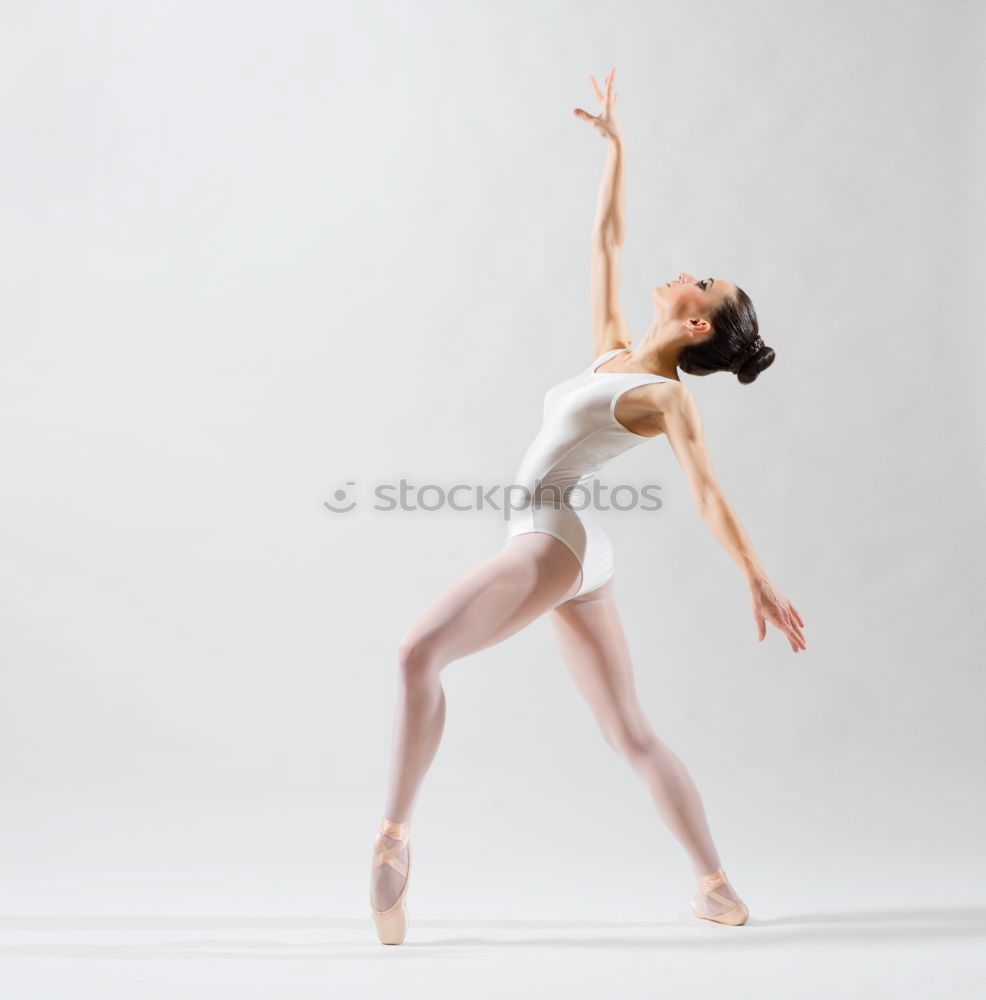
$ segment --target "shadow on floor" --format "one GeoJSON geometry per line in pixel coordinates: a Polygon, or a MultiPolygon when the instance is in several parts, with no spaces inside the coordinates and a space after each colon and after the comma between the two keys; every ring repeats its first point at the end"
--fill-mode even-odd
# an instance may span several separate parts
{"type": "Polygon", "coordinates": [[[986,934],[986,907],[918,907],[910,908],[795,914],[749,921],[743,928],[723,927],[682,914],[676,921],[659,922],[487,920],[415,920],[412,913],[408,937],[402,947],[379,946],[369,920],[308,917],[271,917],[151,915],[80,915],[0,916],[0,932],[75,932],[88,935],[115,932],[203,932],[203,938],[165,941],[90,941],[0,942],[0,958],[152,959],[321,960],[365,960],[369,957],[439,958],[443,948],[449,958],[465,958],[484,948],[673,949],[752,947],[843,943],[925,944],[985,938],[986,934]],[[298,931],[305,940],[294,941],[261,936],[214,937],[210,935],[232,931],[252,931],[284,934],[298,931]],[[461,933],[447,937],[450,929],[461,933]]]}

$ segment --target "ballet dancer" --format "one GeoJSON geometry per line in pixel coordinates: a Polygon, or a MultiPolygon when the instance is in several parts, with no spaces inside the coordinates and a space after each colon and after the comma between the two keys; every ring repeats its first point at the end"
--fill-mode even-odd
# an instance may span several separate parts
{"type": "Polygon", "coordinates": [[[654,309],[649,327],[635,349],[618,298],[620,250],[625,230],[622,136],[615,114],[617,99],[611,70],[602,93],[593,76],[588,77],[602,106],[597,116],[577,107],[572,114],[591,125],[608,143],[591,242],[591,313],[595,349],[590,367],[547,391],[542,426],[523,458],[515,482],[529,491],[530,501],[510,519],[504,548],[475,566],[439,596],[402,637],[398,651],[398,693],[389,784],[371,861],[370,908],[380,943],[399,944],[405,939],[408,918],[406,900],[411,862],[410,822],[419,789],[439,746],[447,707],[440,673],[451,663],[503,640],[549,611],[560,651],[579,691],[586,698],[606,742],[627,761],[649,790],[657,811],[690,858],[698,889],[691,902],[695,916],[724,925],[744,924],[750,913],[728,880],[712,838],[700,796],[684,764],[655,733],[638,700],[630,655],[614,598],[612,553],[607,537],[571,499],[612,457],[663,433],[684,472],[700,516],[741,571],[748,590],[759,641],[765,639],[767,621],[783,633],[795,653],[806,648],[801,614],[768,578],[751,543],[717,483],[704,442],[700,415],[694,398],[678,377],[679,369],[694,376],[727,371],[747,385],[774,361],[774,351],[762,342],[752,301],[739,287],[720,277],[697,278],[684,272],[652,290],[654,309]]]}

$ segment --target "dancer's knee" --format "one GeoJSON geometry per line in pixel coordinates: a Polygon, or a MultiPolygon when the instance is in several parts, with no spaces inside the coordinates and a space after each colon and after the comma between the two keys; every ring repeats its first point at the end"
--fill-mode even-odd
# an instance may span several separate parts
{"type": "Polygon", "coordinates": [[[647,757],[653,752],[658,743],[656,735],[646,720],[637,720],[631,718],[618,720],[601,728],[604,739],[611,748],[622,757],[631,760],[647,757]]]}
{"type": "Polygon", "coordinates": [[[398,668],[404,682],[411,686],[434,680],[440,672],[443,664],[433,641],[426,637],[409,634],[401,639],[398,648],[398,668]]]}

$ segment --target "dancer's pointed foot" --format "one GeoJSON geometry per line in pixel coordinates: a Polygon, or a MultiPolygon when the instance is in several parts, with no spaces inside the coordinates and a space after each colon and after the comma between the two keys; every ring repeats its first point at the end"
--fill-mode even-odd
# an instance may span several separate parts
{"type": "Polygon", "coordinates": [[[370,907],[379,940],[385,944],[399,944],[403,942],[407,927],[406,893],[411,861],[411,852],[409,836],[409,822],[400,823],[384,819],[374,840],[374,852],[371,866],[370,907]]]}
{"type": "Polygon", "coordinates": [[[749,917],[748,909],[732,888],[724,869],[720,868],[710,874],[697,876],[697,880],[699,891],[692,900],[692,907],[697,917],[727,925],[744,925],[749,917]]]}

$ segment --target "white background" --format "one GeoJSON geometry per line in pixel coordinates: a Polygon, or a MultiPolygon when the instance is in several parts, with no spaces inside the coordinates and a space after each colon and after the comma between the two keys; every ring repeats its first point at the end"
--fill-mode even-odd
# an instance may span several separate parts
{"type": "Polygon", "coordinates": [[[368,862],[387,780],[398,639],[434,595],[504,542],[497,512],[373,512],[368,492],[379,482],[508,483],[538,423],[544,389],[590,363],[589,239],[606,144],[571,109],[599,110],[587,78],[615,67],[626,150],[627,228],[621,299],[636,339],[651,320],[650,288],[682,270],[734,280],[751,295],[776,363],[749,387],[729,376],[684,378],[699,402],[717,475],[773,579],[805,616],[809,649],[796,657],[776,630],[758,645],[742,578],[699,519],[667,443],[646,444],[611,465],[603,481],[661,484],[661,511],[599,514],[616,550],[618,598],[647,715],[698,781],[725,867],[756,918],[744,931],[716,928],[708,988],[845,990],[842,949],[871,946],[851,979],[862,992],[890,974],[925,995],[946,961],[956,989],[963,982],[962,945],[983,926],[983,459],[983,7],[975,3],[153,3],[132,3],[5,3],[0,28],[2,431],[2,924],[12,996],[58,996],[59,976],[83,977],[102,998],[149,983],[210,984],[210,997],[290,985],[319,996],[334,983],[400,989],[402,970],[379,965],[437,938],[446,944],[419,988],[503,991],[485,976],[489,941],[518,924],[560,946],[517,950],[524,979],[596,995],[663,933],[662,974],[695,986],[703,937],[688,922],[691,871],[635,775],[607,748],[564,670],[546,621],[445,670],[446,734],[415,811],[412,928],[404,951],[377,945],[367,911],[368,862]],[[322,506],[346,482],[361,505],[342,516],[322,506]],[[591,948],[629,920],[637,937],[591,948]],[[731,949],[738,933],[778,948],[731,949]],[[587,948],[564,951],[579,926],[587,948]]]}

